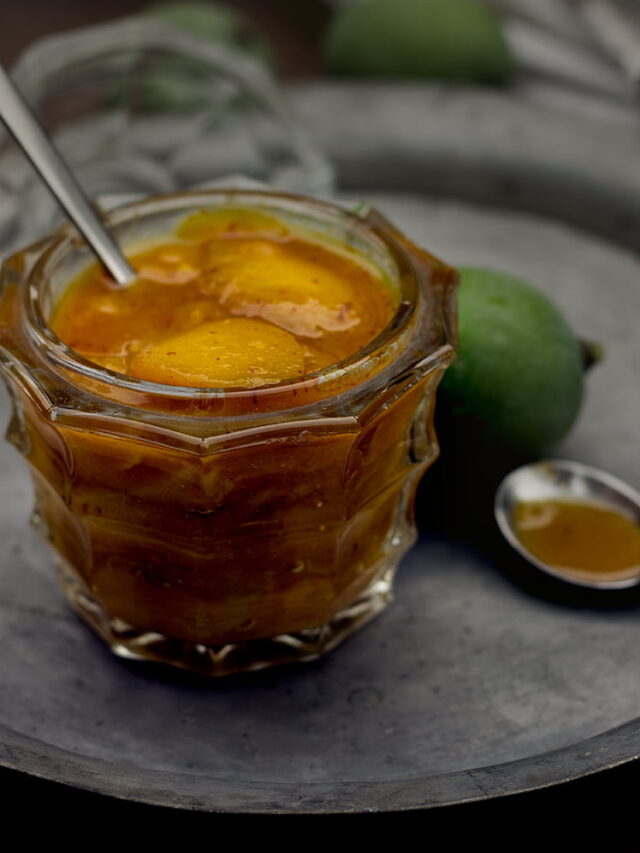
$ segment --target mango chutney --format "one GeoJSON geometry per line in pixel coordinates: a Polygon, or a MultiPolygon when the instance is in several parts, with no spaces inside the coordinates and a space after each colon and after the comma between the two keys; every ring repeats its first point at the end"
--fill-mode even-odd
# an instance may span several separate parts
{"type": "Polygon", "coordinates": [[[192,215],[179,226],[174,239],[136,254],[130,259],[139,279],[127,288],[118,287],[95,265],[69,286],[50,318],[53,331],[74,350],[109,369],[154,382],[195,387],[256,387],[305,376],[344,359],[370,343],[392,319],[398,300],[377,272],[347,254],[301,238],[279,220],[249,210],[235,209],[192,215]]]}
{"type": "Polygon", "coordinates": [[[36,492],[35,524],[54,548],[64,591],[74,607],[120,656],[158,661],[217,675],[319,656],[382,609],[390,601],[393,573],[414,538],[413,499],[418,480],[437,454],[433,417],[437,384],[454,353],[456,275],[453,269],[412,244],[374,211],[357,216],[325,202],[267,192],[207,191],[147,200],[118,209],[110,220],[139,277],[133,285],[120,290],[91,259],[86,247],[65,230],[11,258],[4,264],[0,294],[0,364],[15,407],[6,436],[28,461],[36,492]]]}

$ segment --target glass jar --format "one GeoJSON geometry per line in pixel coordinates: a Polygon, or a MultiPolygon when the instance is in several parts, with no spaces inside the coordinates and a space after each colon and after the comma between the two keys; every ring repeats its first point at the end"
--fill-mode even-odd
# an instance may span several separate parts
{"type": "Polygon", "coordinates": [[[254,209],[312,232],[329,245],[339,243],[378,268],[396,291],[398,307],[389,325],[367,346],[342,361],[305,378],[254,389],[208,389],[162,385],[114,373],[81,357],[56,337],[47,323],[51,310],[69,282],[94,259],[68,228],[10,258],[3,267],[0,295],[0,363],[15,406],[6,436],[28,460],[36,492],[35,524],[52,544],[68,600],[120,656],[161,661],[214,675],[259,668],[275,663],[316,658],[381,610],[390,599],[392,578],[399,561],[414,540],[413,503],[417,481],[438,453],[433,422],[436,387],[454,352],[456,274],[451,268],[411,244],[375,211],[355,215],[329,203],[273,192],[209,191],[160,197],[124,206],[110,215],[111,226],[124,246],[170,232],[191,212],[230,206],[254,209]]]}

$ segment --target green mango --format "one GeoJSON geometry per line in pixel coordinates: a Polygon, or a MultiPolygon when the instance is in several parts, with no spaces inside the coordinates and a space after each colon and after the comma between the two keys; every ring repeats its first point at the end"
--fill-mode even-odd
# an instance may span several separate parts
{"type": "Polygon", "coordinates": [[[566,436],[577,418],[584,395],[583,353],[579,342],[563,315],[547,297],[528,283],[499,272],[476,269],[461,269],[459,296],[459,336],[458,355],[444,376],[438,396],[438,406],[464,425],[467,443],[478,432],[524,457],[536,457],[546,452],[566,436]]]}
{"type": "Polygon", "coordinates": [[[512,72],[513,62],[496,14],[478,0],[362,0],[339,7],[324,39],[324,54],[327,68],[334,73],[365,76],[422,77],[448,80],[505,83],[512,72]]]}
{"type": "MultiPolygon", "coordinates": [[[[216,73],[199,61],[185,57],[158,52],[137,69],[135,76],[123,78],[114,89],[112,101],[119,106],[133,105],[136,110],[145,113],[192,113],[210,107],[215,97],[212,85],[216,73]]],[[[143,18],[161,20],[202,39],[220,43],[250,54],[269,65],[273,56],[268,45],[240,12],[214,2],[196,2],[163,2],[148,6],[140,13],[143,18]]]]}
{"type": "Polygon", "coordinates": [[[252,27],[245,16],[232,8],[219,3],[194,0],[194,2],[177,2],[171,1],[153,4],[145,8],[143,14],[163,20],[202,38],[225,43],[245,50],[260,59],[270,63],[272,59],[272,53],[268,44],[252,27]]]}

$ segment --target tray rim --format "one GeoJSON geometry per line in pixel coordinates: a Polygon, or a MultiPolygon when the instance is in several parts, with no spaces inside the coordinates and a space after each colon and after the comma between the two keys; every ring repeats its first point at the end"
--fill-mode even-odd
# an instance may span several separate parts
{"type": "Polygon", "coordinates": [[[389,781],[354,781],[305,783],[302,795],[299,784],[242,780],[215,779],[208,775],[130,767],[57,747],[0,725],[0,767],[47,781],[125,801],[181,810],[228,814],[319,815],[418,812],[446,806],[484,801],[539,790],[611,770],[640,758],[640,722],[639,718],[615,728],[559,749],[503,763],[415,778],[396,779],[389,781]],[[562,778],[557,777],[561,766],[562,778]],[[449,799],[455,791],[455,800],[449,799]]]}

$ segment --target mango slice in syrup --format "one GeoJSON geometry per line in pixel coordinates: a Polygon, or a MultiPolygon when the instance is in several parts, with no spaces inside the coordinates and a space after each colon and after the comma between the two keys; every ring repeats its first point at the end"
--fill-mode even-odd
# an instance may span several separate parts
{"type": "Polygon", "coordinates": [[[131,374],[141,379],[163,384],[197,387],[253,387],[280,382],[285,379],[298,378],[304,374],[307,350],[289,333],[264,321],[244,318],[228,318],[203,324],[186,332],[171,336],[147,346],[134,356],[130,365],[131,374]]]}

